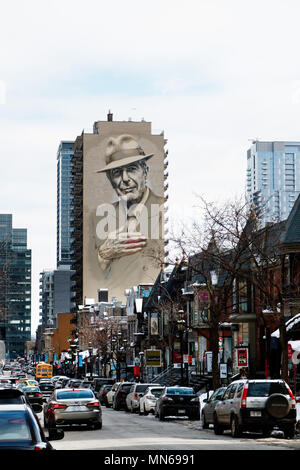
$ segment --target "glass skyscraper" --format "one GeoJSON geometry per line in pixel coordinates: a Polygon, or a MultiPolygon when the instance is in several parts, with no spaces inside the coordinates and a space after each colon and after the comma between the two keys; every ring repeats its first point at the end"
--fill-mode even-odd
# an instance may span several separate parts
{"type": "Polygon", "coordinates": [[[61,141],[57,153],[57,267],[64,265],[71,265],[70,246],[70,196],[71,174],[71,158],[73,154],[72,150],[74,142],[70,141],[61,141]]]}
{"type": "Polygon", "coordinates": [[[12,227],[12,214],[0,214],[0,339],[5,341],[7,354],[12,358],[19,356],[24,356],[26,349],[26,342],[31,340],[31,250],[27,249],[27,229],[16,229],[12,227]]]}
{"type": "Polygon", "coordinates": [[[247,153],[247,194],[249,202],[253,204],[262,226],[269,222],[277,222],[286,220],[300,192],[300,142],[279,142],[281,141],[268,142],[254,141],[247,153]]]}

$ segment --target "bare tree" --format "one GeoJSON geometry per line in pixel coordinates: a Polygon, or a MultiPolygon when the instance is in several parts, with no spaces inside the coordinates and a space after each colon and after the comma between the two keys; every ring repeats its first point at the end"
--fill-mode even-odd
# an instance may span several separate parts
{"type": "Polygon", "coordinates": [[[251,304],[261,316],[264,309],[269,309],[275,316],[279,324],[281,345],[283,354],[283,377],[287,379],[287,347],[284,312],[283,280],[285,263],[281,259],[281,243],[280,239],[284,224],[280,223],[267,225],[263,228],[259,227],[258,218],[252,207],[242,200],[227,201],[220,205],[208,202],[204,198],[200,197],[201,220],[193,222],[190,228],[185,226],[181,229],[180,233],[173,237],[173,242],[189,260],[189,264],[193,275],[198,276],[199,280],[209,293],[209,316],[208,323],[210,328],[213,354],[213,374],[214,388],[219,384],[218,356],[218,332],[219,324],[224,318],[224,314],[230,313],[241,314],[241,304],[240,299],[247,284],[252,291],[251,304]]]}

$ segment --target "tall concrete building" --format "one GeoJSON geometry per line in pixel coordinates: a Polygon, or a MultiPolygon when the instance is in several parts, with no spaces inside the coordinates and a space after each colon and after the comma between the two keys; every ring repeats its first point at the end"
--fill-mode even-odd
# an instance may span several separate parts
{"type": "Polygon", "coordinates": [[[13,228],[12,221],[12,214],[0,214],[0,339],[5,341],[6,345],[6,350],[9,357],[14,358],[18,356],[24,356],[26,352],[26,342],[31,340],[31,250],[27,249],[27,229],[19,229],[13,228]]]}
{"type": "Polygon", "coordinates": [[[73,141],[61,141],[57,153],[57,267],[63,265],[71,265],[70,246],[71,239],[70,228],[70,213],[71,201],[70,197],[71,185],[71,161],[73,153],[73,141]]]}
{"type": "Polygon", "coordinates": [[[71,277],[73,272],[68,265],[64,266],[62,265],[56,270],[40,272],[40,322],[47,328],[55,328],[57,325],[57,315],[60,313],[70,313],[72,308],[71,301],[71,288],[72,282],[71,277]]]}
{"type": "Polygon", "coordinates": [[[166,191],[166,181],[167,151],[163,150],[167,142],[163,132],[152,134],[151,122],[115,121],[109,112],[106,121],[94,122],[93,133],[83,133],[75,139],[72,161],[72,205],[71,226],[72,238],[71,253],[75,296],[74,301],[76,305],[85,304],[85,298],[97,300],[99,290],[108,290],[108,302],[113,298],[126,303],[125,290],[137,284],[150,284],[155,281],[164,258],[164,231],[166,191]]]}
{"type": "Polygon", "coordinates": [[[254,141],[247,153],[247,194],[249,202],[253,203],[261,224],[263,226],[268,222],[277,222],[286,220],[300,192],[300,142],[286,142],[278,141],[270,142],[254,141]]]}

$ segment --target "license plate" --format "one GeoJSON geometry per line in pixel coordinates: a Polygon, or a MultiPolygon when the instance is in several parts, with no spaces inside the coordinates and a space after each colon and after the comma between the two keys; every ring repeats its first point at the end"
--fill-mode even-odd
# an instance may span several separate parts
{"type": "Polygon", "coordinates": [[[86,407],[82,406],[69,406],[68,409],[68,411],[76,411],[74,412],[78,411],[81,411],[86,407]]]}
{"type": "Polygon", "coordinates": [[[178,410],[178,413],[181,414],[185,414],[185,410],[178,410]]]}
{"type": "Polygon", "coordinates": [[[250,416],[253,417],[261,417],[261,411],[250,411],[250,416]]]}

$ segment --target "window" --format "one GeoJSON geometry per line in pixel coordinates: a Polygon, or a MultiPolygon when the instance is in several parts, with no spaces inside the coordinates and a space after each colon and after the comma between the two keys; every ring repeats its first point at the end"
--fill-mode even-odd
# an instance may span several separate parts
{"type": "Polygon", "coordinates": [[[252,383],[249,383],[248,391],[247,396],[250,397],[267,397],[271,395],[271,394],[278,393],[286,395],[288,394],[288,392],[284,383],[280,382],[273,382],[275,383],[267,382],[260,382],[254,383],[256,382],[252,383]]]}
{"type": "Polygon", "coordinates": [[[229,393],[229,399],[235,398],[234,397],[237,386],[237,384],[234,384],[234,386],[233,384],[229,393]]]}
{"type": "Polygon", "coordinates": [[[244,385],[243,383],[242,383],[238,385],[236,397],[239,398],[242,396],[242,393],[244,385]]]}
{"type": "Polygon", "coordinates": [[[223,399],[225,400],[229,398],[229,394],[231,390],[232,386],[232,385],[228,387],[225,392],[223,399]]]}

